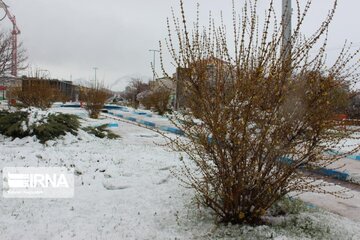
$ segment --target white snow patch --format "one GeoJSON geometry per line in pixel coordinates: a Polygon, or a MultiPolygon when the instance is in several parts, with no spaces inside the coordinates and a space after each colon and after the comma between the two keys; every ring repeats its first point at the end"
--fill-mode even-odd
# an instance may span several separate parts
{"type": "MultiPolygon", "coordinates": [[[[310,239],[311,235],[307,231],[318,232],[316,236],[323,239],[360,239],[360,223],[354,222],[340,216],[320,211],[305,213],[295,216],[291,216],[284,226],[280,225],[252,227],[248,226],[232,226],[216,225],[214,218],[208,210],[198,209],[194,203],[194,191],[180,186],[180,182],[170,174],[170,170],[178,170],[180,162],[178,154],[170,152],[153,142],[164,143],[160,137],[155,137],[154,132],[119,121],[119,128],[113,130],[123,138],[117,140],[99,139],[80,130],[77,137],[69,134],[57,140],[49,141],[44,146],[31,137],[12,140],[0,136],[0,169],[7,167],[53,167],[62,166],[75,169],[75,197],[71,199],[10,199],[0,198],[0,239],[144,239],[283,239],[310,239]]],[[[83,125],[99,124],[108,120],[97,120],[83,119],[83,125]]],[[[65,110],[80,113],[84,110],[65,110]]],[[[38,118],[34,117],[33,121],[36,122],[38,118]]]]}

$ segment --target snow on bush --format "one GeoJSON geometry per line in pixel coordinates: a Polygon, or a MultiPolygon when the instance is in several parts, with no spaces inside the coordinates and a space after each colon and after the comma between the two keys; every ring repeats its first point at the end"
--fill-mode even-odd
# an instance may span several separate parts
{"type": "Polygon", "coordinates": [[[114,139],[120,138],[120,136],[114,133],[108,129],[107,130],[108,124],[101,124],[103,125],[93,127],[91,126],[90,126],[83,128],[84,131],[95,136],[99,138],[103,138],[114,139]]]}
{"type": "Polygon", "coordinates": [[[76,136],[77,131],[80,126],[79,118],[75,115],[59,113],[54,113],[34,108],[29,108],[14,112],[4,111],[0,111],[0,134],[13,138],[23,138],[29,136],[36,136],[38,140],[42,143],[55,138],[66,135],[66,133],[70,133],[76,136]]]}

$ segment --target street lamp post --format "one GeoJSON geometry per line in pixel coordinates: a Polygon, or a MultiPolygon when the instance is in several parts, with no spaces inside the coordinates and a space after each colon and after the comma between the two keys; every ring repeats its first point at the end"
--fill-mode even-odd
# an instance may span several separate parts
{"type": "Polygon", "coordinates": [[[97,73],[98,67],[93,67],[95,75],[94,81],[94,85],[96,85],[93,87],[96,87],[97,81],[97,73]]]}
{"type": "Polygon", "coordinates": [[[158,50],[154,50],[152,49],[148,51],[153,52],[153,81],[155,81],[156,75],[155,70],[156,70],[155,66],[155,62],[156,58],[154,57],[156,57],[156,53],[160,53],[160,51],[158,50]]]}
{"type": "Polygon", "coordinates": [[[282,18],[283,16],[282,23],[282,51],[284,58],[285,64],[287,65],[292,63],[290,62],[292,47],[291,41],[292,29],[292,0],[282,0],[282,18]]]}

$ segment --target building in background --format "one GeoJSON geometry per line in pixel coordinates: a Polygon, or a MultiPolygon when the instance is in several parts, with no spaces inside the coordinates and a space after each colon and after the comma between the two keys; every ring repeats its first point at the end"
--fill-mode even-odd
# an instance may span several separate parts
{"type": "Polygon", "coordinates": [[[64,81],[56,79],[47,79],[31,78],[23,77],[21,80],[21,85],[23,90],[28,89],[34,86],[35,87],[40,84],[43,83],[49,84],[52,87],[60,92],[64,96],[67,101],[78,101],[79,97],[79,86],[75,85],[70,81],[64,81]]]}
{"type": "Polygon", "coordinates": [[[0,100],[4,100],[7,99],[7,92],[11,87],[20,86],[21,86],[21,78],[19,78],[11,76],[1,76],[0,79],[0,100]]]}
{"type": "Polygon", "coordinates": [[[30,78],[26,77],[18,78],[7,76],[2,76],[0,79],[0,100],[11,98],[8,93],[12,87],[20,87],[22,90],[37,86],[38,84],[43,83],[49,84],[51,86],[60,91],[67,101],[78,101],[79,97],[79,86],[75,85],[70,81],[66,81],[55,79],[30,78]]]}

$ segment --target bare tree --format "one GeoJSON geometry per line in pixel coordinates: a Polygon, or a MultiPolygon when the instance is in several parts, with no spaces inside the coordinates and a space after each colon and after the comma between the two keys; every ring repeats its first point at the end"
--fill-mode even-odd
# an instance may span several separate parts
{"type": "Polygon", "coordinates": [[[122,94],[122,97],[128,101],[129,101],[131,105],[135,108],[138,108],[139,104],[139,100],[137,99],[137,95],[145,91],[150,89],[150,86],[142,80],[138,78],[133,78],[122,94]]]}
{"type": "MultiPolygon", "coordinates": [[[[13,51],[12,44],[12,40],[11,35],[3,32],[0,32],[0,75],[4,75],[9,73],[11,72],[12,62],[12,55],[13,51]]],[[[26,69],[27,65],[26,64],[27,58],[26,53],[21,43],[18,46],[18,70],[22,70],[26,69]]]]}
{"type": "Polygon", "coordinates": [[[141,93],[142,97],[138,95],[138,99],[143,106],[147,109],[151,109],[152,108],[161,115],[165,114],[169,109],[170,92],[167,88],[163,87],[157,87],[159,88],[149,90],[141,93]]]}
{"type": "Polygon", "coordinates": [[[21,102],[23,106],[28,107],[35,107],[39,108],[44,109],[50,108],[53,103],[57,101],[65,101],[66,97],[57,87],[52,84],[50,80],[41,79],[37,78],[28,78],[22,80],[22,85],[11,85],[8,92],[8,96],[21,102]]]}
{"type": "MultiPolygon", "coordinates": [[[[300,2],[297,1],[297,23],[290,39],[293,48],[291,54],[282,47],[282,27],[285,23],[277,21],[274,8],[274,0],[270,0],[263,24],[259,23],[257,1],[246,2],[239,17],[233,5],[233,30],[228,33],[225,25],[216,26],[212,18],[208,27],[200,28],[199,19],[192,25],[188,23],[184,13],[183,1],[181,1],[181,15],[179,20],[173,13],[173,26],[168,19],[169,38],[165,40],[165,46],[178,69],[184,70],[180,78],[183,93],[186,97],[186,108],[175,114],[173,122],[184,134],[186,138],[172,138],[164,134],[169,140],[169,146],[175,150],[185,153],[191,161],[182,160],[184,164],[179,178],[196,191],[199,202],[212,209],[222,222],[258,224],[262,222],[262,217],[273,204],[288,193],[305,191],[324,192],[323,185],[307,175],[303,171],[325,167],[344,156],[335,156],[324,153],[329,149],[338,148],[344,138],[352,138],[355,128],[348,128],[344,122],[334,119],[338,105],[332,98],[334,92],[357,79],[358,62],[352,65],[352,61],[359,52],[351,53],[350,46],[345,46],[335,63],[329,67],[325,64],[327,32],[330,23],[333,18],[337,4],[336,0],[331,11],[315,33],[309,37],[305,37],[300,33],[312,1],[307,1],[304,9],[300,11],[300,2]],[[320,42],[320,48],[316,54],[311,53],[320,42]]],[[[164,44],[160,43],[163,55],[164,44]]],[[[352,152],[357,151],[360,147],[355,147],[352,152]]],[[[336,192],[326,192],[337,196],[336,192]]]]}
{"type": "Polygon", "coordinates": [[[357,122],[357,125],[360,125],[359,118],[360,120],[360,91],[358,90],[351,93],[350,101],[345,113],[346,113],[351,120],[356,120],[352,122],[357,122]]]}

